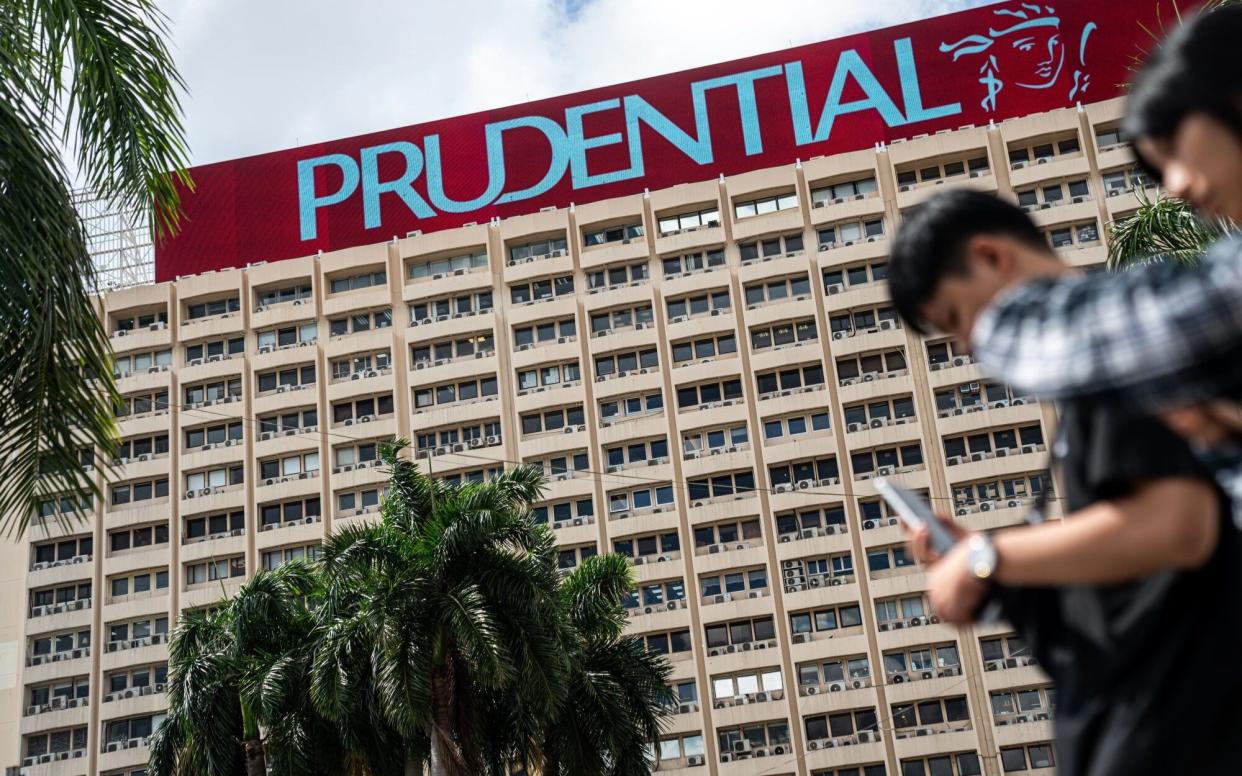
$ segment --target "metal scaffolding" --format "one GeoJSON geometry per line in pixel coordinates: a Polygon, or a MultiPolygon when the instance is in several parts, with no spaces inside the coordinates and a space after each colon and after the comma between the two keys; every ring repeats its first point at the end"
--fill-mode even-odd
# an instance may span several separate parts
{"type": "Polygon", "coordinates": [[[97,271],[100,290],[112,290],[154,282],[154,253],[149,227],[137,209],[122,207],[98,197],[87,188],[73,192],[73,202],[85,224],[89,251],[97,271]]]}

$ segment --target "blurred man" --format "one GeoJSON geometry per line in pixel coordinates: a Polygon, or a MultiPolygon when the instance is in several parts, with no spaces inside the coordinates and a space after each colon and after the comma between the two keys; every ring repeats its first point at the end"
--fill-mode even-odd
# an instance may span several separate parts
{"type": "MultiPolygon", "coordinates": [[[[1227,501],[1185,441],[1160,421],[1112,403],[1076,401],[1064,406],[1055,449],[1065,451],[1058,464],[1067,519],[1001,530],[992,538],[955,529],[962,540],[941,558],[928,556],[925,531],[914,535],[915,553],[931,562],[926,578],[932,608],[948,622],[968,623],[984,601],[993,595],[1057,686],[1056,743],[1059,776],[1153,773],[1230,773],[1242,765],[1242,740],[1231,732],[1242,723],[1242,671],[1220,665],[1218,657],[1242,637],[1242,614],[1233,603],[1242,573],[1237,532],[1224,529],[1227,501]]],[[[965,190],[936,195],[908,219],[896,236],[888,277],[895,306],[902,318],[918,332],[931,327],[950,333],[968,350],[978,314],[998,296],[1029,282],[1060,279],[1071,273],[1023,211],[992,196],[965,190]]]]}

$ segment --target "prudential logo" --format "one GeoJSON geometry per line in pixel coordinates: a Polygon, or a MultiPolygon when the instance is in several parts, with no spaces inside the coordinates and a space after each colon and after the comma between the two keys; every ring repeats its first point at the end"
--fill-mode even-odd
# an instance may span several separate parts
{"type": "Polygon", "coordinates": [[[978,82],[985,91],[979,105],[986,111],[996,112],[998,102],[1010,88],[1028,90],[1064,89],[1068,103],[1080,99],[1089,88],[1088,45],[1098,26],[1094,21],[1086,22],[1080,30],[1064,30],[1062,20],[1053,6],[1030,3],[1018,3],[993,10],[993,23],[988,28],[955,41],[945,41],[940,44],[940,52],[951,53],[954,62],[963,59],[979,61],[978,82]]]}

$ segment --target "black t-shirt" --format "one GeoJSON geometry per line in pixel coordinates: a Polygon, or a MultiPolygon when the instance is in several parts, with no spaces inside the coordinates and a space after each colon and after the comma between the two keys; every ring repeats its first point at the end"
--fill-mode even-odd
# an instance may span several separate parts
{"type": "MultiPolygon", "coordinates": [[[[1134,776],[1138,774],[1242,774],[1242,675],[1234,658],[1242,644],[1242,616],[1237,599],[1242,583],[1239,534],[1233,526],[1226,500],[1220,493],[1218,545],[1208,563],[1195,570],[1162,572],[1136,582],[1116,585],[997,590],[1005,613],[1057,687],[1057,708],[1054,716],[1058,776],[1134,776]]],[[[1191,477],[1216,487],[1211,475],[1196,458],[1187,444],[1157,419],[1111,406],[1076,403],[1063,408],[1061,440],[1067,449],[1058,469],[1067,514],[1092,504],[1129,495],[1143,483],[1161,479],[1191,477]]]]}

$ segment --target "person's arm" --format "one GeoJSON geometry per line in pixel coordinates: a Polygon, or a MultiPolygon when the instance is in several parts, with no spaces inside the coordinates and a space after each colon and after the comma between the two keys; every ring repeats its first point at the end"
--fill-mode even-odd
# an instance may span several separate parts
{"type": "Polygon", "coordinates": [[[1199,268],[1163,263],[1128,272],[1032,281],[1004,295],[980,315],[972,330],[971,351],[988,373],[1038,397],[1056,399],[1106,396],[1156,410],[1242,395],[1242,240],[1232,239],[1216,245],[1199,268]]]}
{"type": "MultiPolygon", "coordinates": [[[[998,531],[992,538],[997,551],[996,582],[1001,585],[1039,587],[1121,583],[1165,570],[1195,568],[1205,563],[1215,549],[1219,528],[1217,492],[1199,478],[1172,478],[1145,483],[1131,496],[1095,504],[1059,521],[998,531]]],[[[912,534],[916,557],[933,560],[927,572],[927,591],[933,610],[949,623],[969,622],[988,590],[968,569],[966,542],[960,542],[940,559],[930,555],[924,528],[912,534]]]]}

